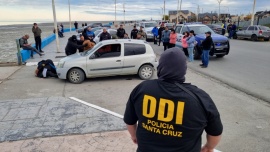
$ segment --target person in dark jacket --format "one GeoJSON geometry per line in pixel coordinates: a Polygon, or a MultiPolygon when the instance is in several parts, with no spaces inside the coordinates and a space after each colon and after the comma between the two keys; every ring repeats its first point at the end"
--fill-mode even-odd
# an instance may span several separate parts
{"type": "Polygon", "coordinates": [[[107,40],[111,39],[111,35],[108,33],[106,28],[104,28],[102,33],[100,35],[100,41],[107,40]]]}
{"type": "Polygon", "coordinates": [[[231,27],[231,29],[229,33],[229,39],[231,39],[235,33],[237,28],[235,21],[231,27]]]}
{"type": "Polygon", "coordinates": [[[78,28],[78,24],[76,20],[74,24],[76,31],[78,28]]]}
{"type": "Polygon", "coordinates": [[[127,128],[131,136],[132,141],[138,145],[137,152],[213,152],[220,140],[223,131],[223,127],[218,110],[210,96],[203,90],[189,83],[185,83],[185,78],[187,67],[186,56],[178,47],[174,47],[162,53],[159,60],[159,64],[157,68],[157,73],[158,79],[144,81],[135,87],[131,93],[127,102],[123,120],[127,124],[127,128]],[[206,134],[206,144],[202,147],[202,135],[205,130],[206,134]]]}
{"type": "Polygon", "coordinates": [[[25,35],[21,38],[19,39],[20,47],[25,50],[30,50],[31,51],[30,56],[32,59],[33,57],[33,52],[35,52],[41,56],[42,56],[42,53],[40,52],[35,48],[31,46],[31,43],[28,43],[27,39],[28,40],[29,39],[29,35],[27,34],[25,35]]]}
{"type": "Polygon", "coordinates": [[[74,54],[77,52],[77,49],[80,49],[86,46],[87,45],[83,46],[85,45],[78,45],[77,43],[77,39],[76,35],[71,36],[68,40],[68,42],[65,48],[65,52],[67,56],[74,54]]]}
{"type": "Polygon", "coordinates": [[[117,29],[117,37],[121,39],[125,38],[124,37],[125,32],[126,33],[125,29],[123,28],[123,24],[122,26],[121,24],[119,29],[117,29]]]}
{"type": "Polygon", "coordinates": [[[37,23],[34,23],[32,29],[32,31],[34,35],[36,45],[36,49],[40,51],[39,52],[43,53],[42,49],[41,48],[41,42],[42,44],[41,36],[42,30],[38,27],[37,23]]]}
{"type": "Polygon", "coordinates": [[[165,31],[164,24],[161,24],[161,26],[158,31],[159,39],[159,43],[158,45],[159,47],[162,40],[162,33],[164,29],[165,31]]]}
{"type": "Polygon", "coordinates": [[[134,28],[131,32],[131,39],[136,39],[137,37],[138,32],[139,32],[137,28],[136,27],[135,25],[134,28]]]}
{"type": "Polygon", "coordinates": [[[209,31],[204,34],[206,34],[206,38],[205,39],[202,43],[203,50],[202,57],[202,64],[199,65],[203,68],[207,68],[209,63],[209,53],[211,49],[211,48],[213,45],[213,41],[211,36],[211,32],[209,31]]]}

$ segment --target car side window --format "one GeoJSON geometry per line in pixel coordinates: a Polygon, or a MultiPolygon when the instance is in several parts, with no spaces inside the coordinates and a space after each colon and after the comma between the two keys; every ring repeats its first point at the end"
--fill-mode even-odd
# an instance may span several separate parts
{"type": "Polygon", "coordinates": [[[185,31],[189,31],[188,30],[187,26],[183,26],[182,31],[182,33],[187,32],[185,31]]]}
{"type": "Polygon", "coordinates": [[[121,54],[121,44],[107,44],[109,45],[105,45],[100,48],[94,53],[95,57],[93,58],[97,59],[102,58],[119,57],[121,54]]]}
{"type": "Polygon", "coordinates": [[[258,29],[255,25],[254,30],[258,30],[258,29]]]}
{"type": "Polygon", "coordinates": [[[243,27],[242,30],[247,30],[247,27],[243,27]]]}
{"type": "Polygon", "coordinates": [[[176,33],[180,33],[181,32],[182,26],[177,26],[175,30],[176,33]]]}
{"type": "Polygon", "coordinates": [[[124,45],[124,56],[129,56],[136,55],[145,54],[146,52],[146,48],[144,44],[127,43],[126,43],[124,45]]]}
{"type": "Polygon", "coordinates": [[[253,31],[254,30],[254,26],[250,26],[248,29],[249,31],[253,31]]]}

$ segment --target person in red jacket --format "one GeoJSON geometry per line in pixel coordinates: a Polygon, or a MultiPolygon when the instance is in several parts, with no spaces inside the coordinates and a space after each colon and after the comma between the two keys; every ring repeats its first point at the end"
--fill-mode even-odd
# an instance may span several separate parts
{"type": "Polygon", "coordinates": [[[177,38],[177,34],[176,34],[174,29],[171,29],[170,38],[169,44],[169,48],[175,47],[176,42],[177,38]]]}
{"type": "Polygon", "coordinates": [[[187,40],[189,37],[189,32],[186,31],[186,33],[185,31],[183,35],[185,36],[183,36],[181,42],[182,40],[182,47],[184,52],[187,57],[188,55],[188,49],[187,51],[188,45],[187,40]]]}

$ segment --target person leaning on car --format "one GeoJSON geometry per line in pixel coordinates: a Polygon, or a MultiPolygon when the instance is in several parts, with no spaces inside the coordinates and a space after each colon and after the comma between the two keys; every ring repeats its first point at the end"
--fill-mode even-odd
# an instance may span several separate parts
{"type": "Polygon", "coordinates": [[[106,28],[103,28],[103,31],[100,35],[100,41],[107,40],[111,39],[111,35],[108,33],[106,28]]]}
{"type": "Polygon", "coordinates": [[[161,54],[157,71],[158,79],[152,80],[147,80],[142,82],[134,88],[129,97],[126,107],[124,117],[124,121],[131,136],[133,142],[138,145],[137,152],[212,152],[219,142],[220,141],[223,128],[219,113],[211,97],[204,91],[189,83],[185,83],[185,76],[187,69],[186,55],[178,47],[174,47],[161,54]],[[202,134],[204,130],[206,133],[206,143],[202,148],[201,146],[202,134]]]}
{"type": "Polygon", "coordinates": [[[137,33],[139,32],[137,28],[136,27],[135,25],[134,28],[131,32],[131,39],[136,39],[137,37],[137,33]]]}
{"type": "Polygon", "coordinates": [[[121,24],[119,29],[117,29],[117,37],[121,39],[125,38],[124,37],[125,32],[126,33],[125,29],[123,28],[123,24],[122,26],[121,24]]]}
{"type": "Polygon", "coordinates": [[[203,68],[207,68],[209,63],[209,53],[211,49],[211,48],[213,45],[213,41],[211,36],[211,32],[209,31],[205,33],[206,37],[204,41],[202,43],[203,50],[202,55],[202,64],[199,65],[203,68]]]}

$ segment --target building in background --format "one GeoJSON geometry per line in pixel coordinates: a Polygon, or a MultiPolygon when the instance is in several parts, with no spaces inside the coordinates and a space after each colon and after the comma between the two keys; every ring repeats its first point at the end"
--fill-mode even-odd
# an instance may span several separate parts
{"type": "Polygon", "coordinates": [[[174,22],[174,24],[177,20],[177,16],[178,17],[178,21],[181,22],[195,22],[196,20],[196,14],[188,10],[182,10],[177,12],[177,10],[173,10],[169,11],[169,18],[170,22],[174,22]]]}
{"type": "Polygon", "coordinates": [[[218,14],[216,13],[211,13],[205,12],[207,13],[201,13],[197,16],[199,17],[198,20],[198,21],[203,23],[204,24],[210,24],[218,22],[218,14]]]}

